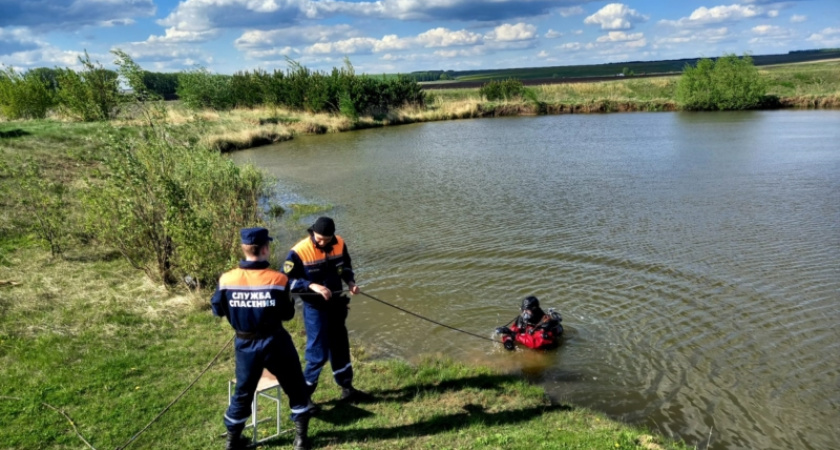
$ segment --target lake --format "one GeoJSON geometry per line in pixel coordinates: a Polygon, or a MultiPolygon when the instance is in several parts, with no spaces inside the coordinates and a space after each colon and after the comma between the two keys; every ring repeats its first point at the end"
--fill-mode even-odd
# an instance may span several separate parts
{"type": "MultiPolygon", "coordinates": [[[[590,407],[626,422],[641,424],[702,449],[757,448],[840,449],[840,201],[840,111],[763,111],[714,113],[638,113],[500,118],[429,123],[309,137],[232,154],[237,162],[251,161],[278,178],[277,202],[329,204],[340,234],[346,239],[362,289],[376,297],[450,326],[492,339],[494,328],[513,320],[523,296],[536,295],[544,308],[555,307],[563,316],[567,335],[556,352],[506,351],[500,345],[424,321],[366,297],[354,297],[348,322],[352,338],[374,355],[414,360],[429,353],[502,368],[540,383],[556,401],[590,407]]],[[[279,235],[277,246],[283,254],[303,234],[311,216],[294,231],[279,235]]]]}

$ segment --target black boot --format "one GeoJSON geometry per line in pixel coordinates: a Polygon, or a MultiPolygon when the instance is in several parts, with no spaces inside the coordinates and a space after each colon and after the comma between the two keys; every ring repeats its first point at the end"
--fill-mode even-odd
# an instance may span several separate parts
{"type": "Polygon", "coordinates": [[[310,417],[310,414],[304,413],[298,417],[294,422],[295,432],[295,438],[293,444],[294,450],[308,450],[312,447],[308,437],[308,429],[310,417]]]}
{"type": "Polygon", "coordinates": [[[237,432],[233,432],[228,429],[226,445],[225,450],[243,450],[248,448],[249,442],[241,436],[241,431],[237,432]]]}

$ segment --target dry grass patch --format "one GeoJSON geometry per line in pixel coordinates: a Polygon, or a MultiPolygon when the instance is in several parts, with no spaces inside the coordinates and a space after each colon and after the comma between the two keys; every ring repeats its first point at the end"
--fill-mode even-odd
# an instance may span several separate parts
{"type": "Polygon", "coordinates": [[[17,284],[0,287],[0,309],[3,315],[0,328],[3,334],[32,337],[46,333],[64,336],[77,336],[94,326],[101,327],[104,335],[114,335],[121,327],[121,320],[113,321],[113,314],[122,314],[126,320],[137,322],[132,325],[140,328],[153,326],[152,322],[161,319],[170,319],[202,308],[204,303],[191,294],[173,295],[164,288],[151,282],[141,271],[132,270],[118,255],[92,252],[84,254],[68,255],[67,259],[51,258],[48,253],[29,247],[7,255],[7,265],[0,265],[0,279],[13,281],[17,284]]]}

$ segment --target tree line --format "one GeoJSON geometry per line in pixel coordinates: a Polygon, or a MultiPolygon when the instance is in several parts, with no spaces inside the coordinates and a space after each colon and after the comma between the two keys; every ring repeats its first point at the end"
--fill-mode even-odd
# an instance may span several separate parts
{"type": "MultiPolygon", "coordinates": [[[[67,68],[38,68],[21,73],[8,66],[0,70],[0,115],[8,120],[45,118],[51,110],[81,121],[108,120],[117,117],[125,103],[133,101],[135,95],[144,100],[157,99],[169,100],[180,99],[187,107],[226,110],[240,107],[251,108],[263,105],[320,113],[338,113],[355,118],[361,115],[381,115],[391,109],[407,105],[424,105],[425,93],[412,77],[404,75],[393,77],[356,75],[348,59],[343,68],[335,68],[330,72],[314,71],[290,60],[288,70],[260,71],[241,71],[231,75],[215,74],[203,68],[174,73],[158,73],[137,69],[137,81],[130,85],[132,93],[121,89],[126,80],[121,80],[118,71],[106,69],[86,53],[78,59],[82,67],[79,71],[67,68]]],[[[117,50],[118,62],[131,59],[123,52],[117,50]]]]}
{"type": "Polygon", "coordinates": [[[189,107],[223,110],[239,107],[251,108],[259,105],[287,107],[291,109],[318,112],[338,113],[353,118],[363,115],[380,116],[391,110],[408,104],[422,106],[425,101],[425,93],[413,78],[403,75],[388,78],[356,75],[350,61],[346,60],[343,68],[333,68],[331,72],[314,71],[290,60],[287,71],[276,70],[269,72],[263,70],[241,71],[230,76],[213,74],[205,69],[193,70],[179,74],[177,93],[182,102],[189,107]]]}

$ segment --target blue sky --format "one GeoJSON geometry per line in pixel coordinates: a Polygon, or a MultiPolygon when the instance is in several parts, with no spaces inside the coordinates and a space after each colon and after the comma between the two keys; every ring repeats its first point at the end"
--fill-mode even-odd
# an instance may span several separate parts
{"type": "Polygon", "coordinates": [[[111,49],[121,48],[146,70],[170,73],[202,66],[213,72],[229,74],[243,69],[287,69],[287,57],[316,70],[328,70],[349,58],[358,73],[405,73],[418,70],[459,70],[587,64],[715,56],[725,53],[768,54],[815,48],[840,47],[840,0],[628,0],[620,2],[582,0],[65,0],[0,0],[0,64],[20,69],[39,67],[78,67],[78,56],[85,51],[108,68],[112,67],[111,49]]]}

